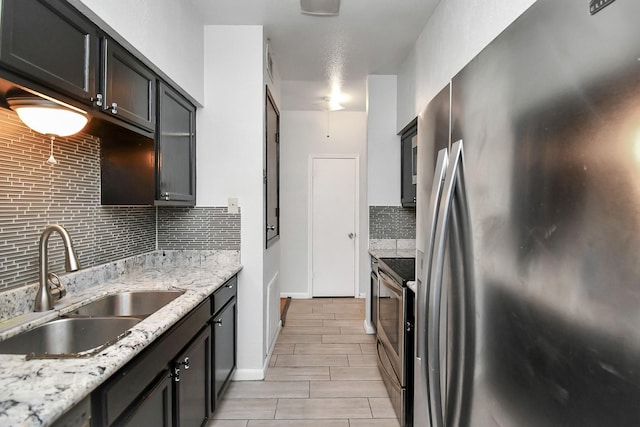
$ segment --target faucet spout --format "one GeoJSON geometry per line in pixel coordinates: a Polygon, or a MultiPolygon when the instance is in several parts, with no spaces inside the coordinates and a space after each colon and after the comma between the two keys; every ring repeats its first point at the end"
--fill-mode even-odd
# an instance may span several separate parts
{"type": "Polygon", "coordinates": [[[34,310],[38,312],[51,310],[53,306],[53,299],[48,284],[48,241],[51,234],[55,231],[61,236],[64,244],[65,252],[65,268],[67,272],[76,271],[80,268],[80,264],[74,249],[72,241],[70,236],[66,229],[60,225],[55,224],[47,226],[40,236],[39,247],[39,288],[36,297],[34,310]]]}

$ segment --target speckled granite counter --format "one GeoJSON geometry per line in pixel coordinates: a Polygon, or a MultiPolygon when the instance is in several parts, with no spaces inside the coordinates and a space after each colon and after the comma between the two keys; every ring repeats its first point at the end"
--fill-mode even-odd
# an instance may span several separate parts
{"type": "Polygon", "coordinates": [[[379,259],[380,258],[415,258],[416,254],[416,250],[414,249],[369,249],[369,254],[374,257],[379,259]]]}
{"type": "Polygon", "coordinates": [[[415,240],[411,239],[398,240],[394,239],[369,239],[369,254],[375,258],[409,258],[416,257],[415,240]]]}
{"type": "MultiPolygon", "coordinates": [[[[53,311],[45,313],[23,313],[0,323],[0,338],[6,338],[50,320],[107,294],[123,291],[168,289],[187,291],[181,296],[133,327],[129,335],[96,355],[81,359],[43,359],[25,361],[24,355],[0,355],[0,426],[48,426],[65,412],[79,402],[153,341],[168,329],[241,269],[238,251],[183,252],[179,251],[169,252],[157,251],[152,253],[89,269],[80,273],[63,277],[63,282],[68,288],[69,295],[56,304],[53,311]]],[[[7,299],[18,303],[15,294],[7,299]]],[[[7,298],[3,298],[0,302],[6,305],[7,298]]],[[[27,304],[32,304],[33,298],[27,304]]]]}

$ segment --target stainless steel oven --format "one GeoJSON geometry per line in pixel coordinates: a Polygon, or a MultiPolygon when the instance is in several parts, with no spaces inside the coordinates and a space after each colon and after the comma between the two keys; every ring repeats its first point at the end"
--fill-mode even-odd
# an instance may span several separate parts
{"type": "Polygon", "coordinates": [[[377,324],[378,335],[380,340],[385,347],[394,370],[396,374],[399,378],[405,378],[405,374],[402,361],[405,355],[405,338],[404,334],[405,324],[405,312],[404,308],[407,292],[407,288],[400,285],[383,270],[379,268],[378,275],[379,290],[378,301],[378,319],[377,324]]]}
{"type": "Polygon", "coordinates": [[[377,331],[377,342],[378,364],[401,427],[411,426],[412,411],[413,365],[413,293],[404,285],[403,281],[393,277],[398,275],[392,270],[387,270],[387,265],[382,261],[378,266],[377,331]]]}

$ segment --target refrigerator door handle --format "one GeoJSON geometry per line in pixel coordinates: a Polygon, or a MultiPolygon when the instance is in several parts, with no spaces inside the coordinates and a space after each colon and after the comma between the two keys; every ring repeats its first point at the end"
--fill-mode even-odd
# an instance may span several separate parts
{"type": "MultiPolygon", "coordinates": [[[[424,318],[424,324],[416,334],[417,339],[416,346],[416,357],[421,359],[426,357],[425,345],[427,341],[427,329],[426,324],[428,304],[428,293],[426,288],[429,282],[429,278],[431,262],[433,251],[433,245],[438,216],[439,205],[448,165],[448,151],[446,147],[438,151],[429,205],[429,209],[428,234],[429,238],[422,261],[428,267],[422,269],[422,277],[418,279],[422,280],[422,286],[418,286],[418,292],[416,298],[417,313],[424,318]],[[423,336],[419,334],[423,330],[423,336]]],[[[428,378],[423,379],[428,383],[428,378]]]]}
{"type": "Polygon", "coordinates": [[[455,188],[458,183],[459,170],[462,166],[462,140],[452,144],[451,154],[440,201],[436,229],[433,241],[433,254],[431,262],[429,288],[428,340],[428,368],[429,375],[428,387],[430,399],[432,427],[444,427],[444,421],[442,401],[440,354],[440,337],[441,317],[442,283],[446,244],[455,188]]]}

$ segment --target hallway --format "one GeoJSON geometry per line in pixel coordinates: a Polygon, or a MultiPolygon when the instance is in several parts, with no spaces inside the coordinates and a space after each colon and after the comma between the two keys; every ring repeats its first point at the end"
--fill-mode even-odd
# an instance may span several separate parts
{"type": "Polygon", "coordinates": [[[292,300],[286,316],[286,324],[279,337],[264,381],[252,381],[232,382],[209,427],[398,427],[395,415],[377,367],[375,336],[364,334],[363,323],[366,300],[349,298],[320,298],[305,300],[292,300]]]}

